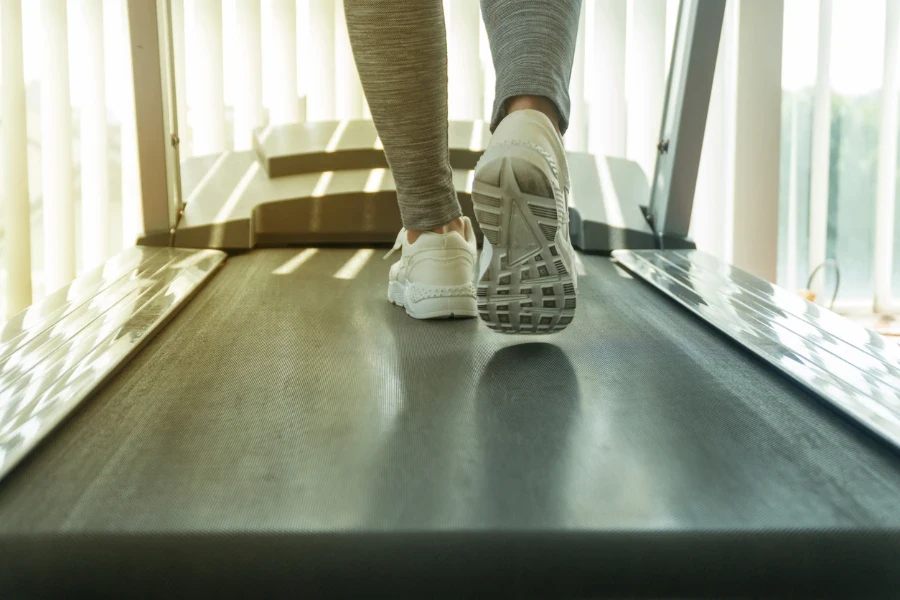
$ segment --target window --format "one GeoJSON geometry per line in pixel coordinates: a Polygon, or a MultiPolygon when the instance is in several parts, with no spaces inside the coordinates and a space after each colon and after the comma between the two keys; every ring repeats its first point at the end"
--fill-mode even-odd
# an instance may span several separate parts
{"type": "MultiPolygon", "coordinates": [[[[818,205],[824,209],[824,257],[834,261],[840,269],[841,277],[837,309],[871,308],[875,287],[875,221],[885,45],[885,1],[826,0],[820,3],[808,0],[786,0],[784,25],[782,129],[779,238],[779,283],[789,289],[801,289],[820,261],[809,257],[823,255],[811,231],[818,223],[809,214],[818,205]],[[816,164],[814,156],[817,133],[827,137],[827,163],[816,164]],[[816,124],[816,109],[828,108],[829,122],[816,124]],[[817,86],[827,85],[827,95],[816,94],[817,86]],[[821,32],[829,36],[827,45],[818,43],[821,32]],[[828,69],[817,76],[822,60],[828,69]],[[827,4],[833,8],[828,20],[827,4]],[[824,192],[816,197],[817,186],[824,192]]],[[[824,292],[830,294],[836,282],[834,269],[825,269],[824,292]]],[[[900,270],[894,262],[894,290],[900,290],[900,270]]]]}

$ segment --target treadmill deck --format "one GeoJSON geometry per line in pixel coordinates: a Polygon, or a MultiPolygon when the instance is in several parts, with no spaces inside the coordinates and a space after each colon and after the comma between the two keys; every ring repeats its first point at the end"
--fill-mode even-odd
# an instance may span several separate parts
{"type": "MultiPolygon", "coordinates": [[[[659,563],[706,583],[747,584],[760,569],[791,566],[794,577],[809,577],[822,561],[855,560],[876,574],[870,585],[885,584],[878,560],[900,551],[900,460],[895,453],[660,294],[600,257],[584,256],[577,318],[565,332],[540,338],[497,335],[475,320],[417,322],[385,300],[388,262],[376,252],[357,274],[350,268],[356,249],[324,249],[298,260],[300,249],[272,249],[236,256],[144,350],[0,483],[0,553],[13,558],[0,567],[0,581],[25,581],[30,557],[78,580],[132,561],[188,561],[194,548],[197,564],[184,568],[186,581],[201,581],[212,557],[267,571],[270,583],[291,575],[338,572],[376,579],[390,574],[383,552],[435,562],[457,578],[457,561],[482,561],[516,570],[516,585],[578,586],[578,559],[565,564],[576,571],[548,570],[577,547],[584,574],[617,572],[621,580],[659,563]],[[381,574],[346,562],[367,555],[381,574]],[[520,557],[534,555],[534,567],[522,571],[520,557]]],[[[823,578],[847,576],[849,562],[823,578]]]]}

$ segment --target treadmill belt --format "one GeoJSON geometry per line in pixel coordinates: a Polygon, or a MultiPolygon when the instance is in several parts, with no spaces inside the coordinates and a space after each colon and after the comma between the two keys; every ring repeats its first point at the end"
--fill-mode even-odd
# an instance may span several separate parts
{"type": "Polygon", "coordinates": [[[470,585],[516,593],[600,594],[778,592],[873,592],[899,585],[893,558],[900,550],[900,457],[692,315],[602,257],[584,256],[577,317],[570,329],[547,338],[495,335],[476,320],[414,321],[384,299],[390,262],[356,249],[271,249],[233,257],[157,338],[0,483],[0,589],[35,590],[42,572],[52,572],[72,590],[141,585],[182,591],[263,589],[409,591],[460,593],[470,585]]]}

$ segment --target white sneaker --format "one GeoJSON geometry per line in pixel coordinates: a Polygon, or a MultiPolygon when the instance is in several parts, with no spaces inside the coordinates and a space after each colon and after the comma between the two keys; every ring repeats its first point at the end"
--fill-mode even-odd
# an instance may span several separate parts
{"type": "Polygon", "coordinates": [[[511,113],[500,123],[476,168],[473,187],[473,201],[475,213],[485,237],[479,270],[478,313],[491,329],[506,333],[550,333],[562,330],[572,321],[575,313],[577,280],[574,268],[574,252],[569,237],[567,199],[569,183],[565,150],[561,139],[550,120],[540,111],[524,110],[511,113]]]}
{"type": "Polygon", "coordinates": [[[477,244],[472,225],[468,217],[463,217],[465,224],[465,237],[456,232],[441,234],[426,232],[421,234],[414,243],[409,243],[406,229],[401,229],[393,248],[385,257],[389,257],[395,250],[402,249],[401,259],[391,266],[389,277],[388,301],[405,308],[407,314],[418,319],[462,317],[474,317],[478,315],[474,280],[477,251],[477,244]]]}

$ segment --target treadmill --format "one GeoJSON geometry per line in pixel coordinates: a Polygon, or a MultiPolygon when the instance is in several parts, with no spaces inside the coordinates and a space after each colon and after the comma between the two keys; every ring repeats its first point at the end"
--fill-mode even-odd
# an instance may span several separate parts
{"type": "MultiPolygon", "coordinates": [[[[577,319],[566,331],[546,336],[500,336],[476,320],[416,321],[378,297],[385,289],[390,262],[378,259],[400,226],[389,172],[369,122],[316,123],[258,130],[253,151],[178,162],[166,1],[130,0],[145,230],[140,243],[0,326],[0,597],[359,595],[555,597],[897,596],[900,587],[900,346],[779,288],[693,249],[687,230],[725,1],[682,2],[653,184],[629,161],[574,153],[571,219],[580,276],[577,319]]],[[[459,198],[470,213],[470,172],[487,136],[484,124],[450,123],[459,198]]]]}

